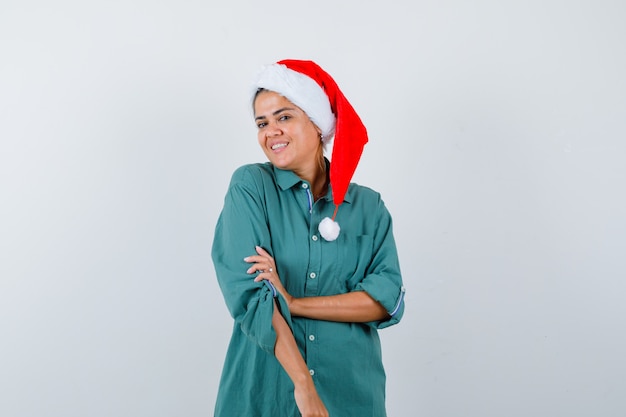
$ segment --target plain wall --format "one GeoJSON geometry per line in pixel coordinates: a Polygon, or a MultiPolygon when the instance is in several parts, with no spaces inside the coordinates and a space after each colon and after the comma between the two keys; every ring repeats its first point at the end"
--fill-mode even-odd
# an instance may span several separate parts
{"type": "Polygon", "coordinates": [[[249,109],[248,87],[259,66],[285,58],[313,59],[333,75],[368,127],[370,140],[353,180],[379,190],[392,213],[407,293],[404,321],[381,332],[388,382],[389,417],[553,417],[621,417],[626,415],[626,279],[626,163],[626,4],[622,1],[318,1],[314,2],[244,1],[3,1],[0,5],[0,415],[4,417],[198,417],[212,415],[219,376],[232,325],[218,288],[210,258],[213,230],[232,171],[241,164],[263,160],[249,109]]]}

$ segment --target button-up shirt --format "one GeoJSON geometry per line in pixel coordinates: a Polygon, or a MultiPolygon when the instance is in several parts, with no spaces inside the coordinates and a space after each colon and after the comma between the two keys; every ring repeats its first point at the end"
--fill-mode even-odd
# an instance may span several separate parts
{"type": "Polygon", "coordinates": [[[366,187],[351,184],[335,218],[341,228],[339,236],[335,241],[326,241],[317,230],[323,217],[332,217],[334,209],[331,187],[325,196],[314,202],[309,184],[290,171],[277,169],[269,163],[245,165],[234,172],[216,228],[212,251],[212,256],[218,279],[228,309],[234,320],[234,326],[223,369],[215,410],[215,417],[290,417],[299,416],[293,395],[294,385],[274,355],[276,334],[272,326],[272,316],[276,304],[290,327],[319,393],[331,416],[348,417],[385,417],[385,374],[383,368],[378,330],[397,323],[404,313],[404,293],[390,215],[378,193],[366,187]],[[295,297],[327,296],[363,290],[387,309],[389,317],[381,321],[366,323],[346,323],[291,317],[283,297],[266,281],[254,283],[254,276],[246,272],[250,265],[244,261],[245,257],[256,254],[257,244],[267,250],[275,258],[276,270],[286,290],[295,297]]]}

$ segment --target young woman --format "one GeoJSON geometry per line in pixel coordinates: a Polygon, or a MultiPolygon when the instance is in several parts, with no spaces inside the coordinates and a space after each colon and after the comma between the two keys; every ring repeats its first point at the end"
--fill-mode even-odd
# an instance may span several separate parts
{"type": "Polygon", "coordinates": [[[235,323],[222,374],[215,410],[216,417],[292,417],[296,416],[385,417],[385,376],[377,330],[398,323],[404,311],[404,293],[390,215],[377,192],[350,182],[367,138],[365,127],[332,78],[312,61],[285,60],[265,67],[259,74],[252,90],[252,102],[259,144],[270,162],[246,165],[234,172],[216,228],[212,255],[220,287],[235,323]],[[324,145],[335,136],[331,162],[324,157],[324,145]]]}

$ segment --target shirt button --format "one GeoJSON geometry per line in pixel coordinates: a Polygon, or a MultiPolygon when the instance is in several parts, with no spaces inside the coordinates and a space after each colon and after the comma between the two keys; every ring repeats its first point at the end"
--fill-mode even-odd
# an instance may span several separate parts
{"type": "Polygon", "coordinates": [[[314,235],[311,237],[313,241],[317,241],[318,239],[319,238],[315,235],[314,235]]]}
{"type": "Polygon", "coordinates": [[[316,372],[312,369],[310,369],[309,372],[312,377],[315,373],[316,372]]]}
{"type": "Polygon", "coordinates": [[[308,184],[304,183],[303,182],[302,187],[303,189],[307,189],[308,188],[308,184]]]}
{"type": "Polygon", "coordinates": [[[313,335],[309,335],[309,339],[310,341],[314,341],[315,340],[315,336],[313,335]]]}
{"type": "Polygon", "coordinates": [[[312,272],[312,274],[311,272],[309,276],[311,279],[315,279],[316,277],[316,273],[312,272]]]}

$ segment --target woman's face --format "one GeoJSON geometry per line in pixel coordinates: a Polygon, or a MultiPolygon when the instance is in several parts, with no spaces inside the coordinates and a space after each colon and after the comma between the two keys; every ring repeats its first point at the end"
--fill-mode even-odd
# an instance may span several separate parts
{"type": "Polygon", "coordinates": [[[258,140],[260,145],[270,162],[278,168],[293,171],[302,177],[308,173],[313,172],[319,165],[318,161],[321,150],[320,132],[304,111],[279,94],[271,91],[262,91],[257,96],[254,102],[254,108],[255,122],[258,128],[258,140]]]}

